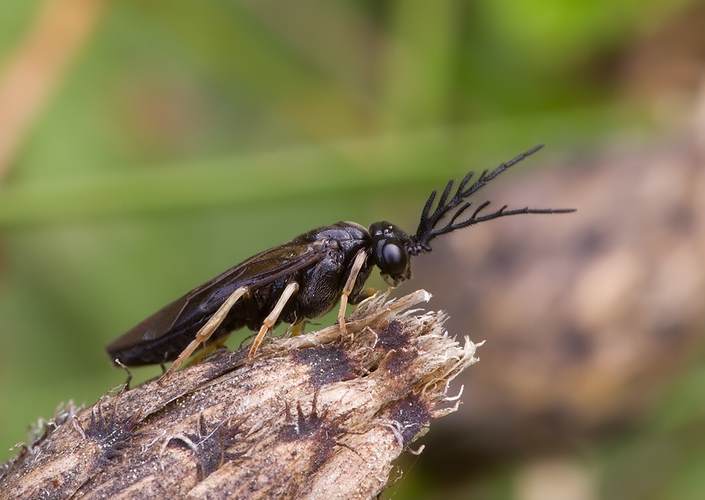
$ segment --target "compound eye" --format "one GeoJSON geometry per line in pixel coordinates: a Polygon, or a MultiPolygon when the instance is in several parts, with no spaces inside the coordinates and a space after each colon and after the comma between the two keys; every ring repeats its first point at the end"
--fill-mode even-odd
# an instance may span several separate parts
{"type": "Polygon", "coordinates": [[[382,246],[380,268],[387,274],[394,277],[404,274],[408,267],[408,254],[404,248],[395,243],[387,243],[382,246]]]}

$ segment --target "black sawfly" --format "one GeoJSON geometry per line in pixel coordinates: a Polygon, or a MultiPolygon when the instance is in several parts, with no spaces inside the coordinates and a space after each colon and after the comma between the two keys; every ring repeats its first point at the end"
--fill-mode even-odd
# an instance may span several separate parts
{"type": "Polygon", "coordinates": [[[454,181],[449,181],[432,210],[438,193],[434,189],[423,208],[416,233],[410,236],[394,224],[385,221],[373,223],[368,229],[354,222],[340,222],[312,230],[288,242],[257,254],[191,291],[152,315],[107,346],[107,351],[115,363],[126,366],[157,364],[174,361],[168,373],[173,371],[208,341],[222,342],[230,332],[245,327],[258,332],[249,351],[249,357],[253,358],[266,333],[282,321],[293,324],[324,315],[340,301],[338,320],[341,330],[345,334],[345,312],[347,303],[356,304],[370,295],[363,287],[376,264],[387,284],[396,286],[411,277],[410,258],[431,250],[430,242],[436,237],[482,222],[510,215],[569,213],[575,209],[538,209],[524,208],[508,210],[507,204],[489,214],[484,211],[491,202],[483,201],[470,212],[472,202],[466,200],[503,172],[543,147],[539,145],[490,171],[484,170],[471,185],[474,173],[470,171],[460,182],[452,198],[454,181]]]}

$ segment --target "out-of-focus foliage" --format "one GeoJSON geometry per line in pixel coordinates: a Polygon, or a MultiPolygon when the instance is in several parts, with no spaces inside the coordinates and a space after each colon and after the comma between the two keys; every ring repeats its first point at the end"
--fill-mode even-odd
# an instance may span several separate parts
{"type": "MultiPolygon", "coordinates": [[[[60,401],[92,402],[126,377],[109,363],[103,345],[173,298],[253,254],[317,226],[343,219],[365,224],[388,218],[412,231],[428,191],[472,168],[488,168],[542,141],[554,152],[595,150],[607,141],[645,136],[662,125],[664,105],[677,115],[698,84],[692,79],[632,94],[634,82],[662,78],[657,65],[647,72],[632,64],[649,40],[661,33],[679,32],[678,26],[691,18],[705,19],[700,1],[677,0],[592,2],[526,1],[436,1],[214,0],[207,2],[172,0],[105,2],[101,0],[23,1],[0,4],[0,89],[48,15],[64,14],[57,22],[71,34],[76,8],[95,9],[93,25],[62,71],[47,82],[43,70],[66,38],[46,32],[26,74],[11,95],[14,103],[37,98],[37,110],[18,143],[5,154],[0,193],[0,461],[12,455],[7,448],[24,439],[27,423],[49,415],[60,401]],[[31,92],[40,81],[49,87],[43,100],[31,92]]],[[[501,478],[475,487],[488,498],[501,498],[509,489],[501,478]]],[[[0,109],[0,136],[11,126],[9,109],[0,109]]],[[[157,368],[138,371],[139,380],[160,373],[157,368]]],[[[521,168],[542,163],[537,156],[521,168]]],[[[407,485],[425,482],[415,476],[407,485]]]]}

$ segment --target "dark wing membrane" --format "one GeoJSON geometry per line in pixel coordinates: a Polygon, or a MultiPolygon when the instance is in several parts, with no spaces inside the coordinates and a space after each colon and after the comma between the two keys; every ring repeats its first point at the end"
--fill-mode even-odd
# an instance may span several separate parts
{"type": "Polygon", "coordinates": [[[310,266],[317,262],[325,252],[325,247],[322,241],[307,243],[292,241],[263,252],[254,256],[189,292],[152,315],[111,343],[106,349],[110,352],[169,335],[185,321],[196,324],[199,320],[212,315],[236,289],[243,287],[255,289],[310,266]]]}

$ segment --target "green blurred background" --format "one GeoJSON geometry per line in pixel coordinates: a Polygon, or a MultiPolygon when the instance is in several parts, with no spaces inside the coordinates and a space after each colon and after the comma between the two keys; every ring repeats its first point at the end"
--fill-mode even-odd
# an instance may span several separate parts
{"type": "MultiPolygon", "coordinates": [[[[575,156],[621,138],[645,141],[684,113],[704,65],[675,74],[641,60],[653,40],[675,53],[700,50],[699,26],[677,29],[691,19],[705,19],[701,2],[683,0],[562,2],[554,0],[400,1],[186,1],[10,0],[0,4],[0,137],[0,299],[0,462],[11,456],[10,446],[25,440],[28,423],[50,417],[61,400],[89,404],[125,379],[125,372],[112,368],[103,346],[159,307],[254,253],[287,240],[314,227],[345,219],[367,224],[385,218],[413,230],[428,192],[471,168],[489,168],[538,143],[547,142],[549,147],[520,168],[537,168],[545,157],[565,152],[575,156]]],[[[512,498],[511,467],[484,478],[475,493],[482,498],[512,498]]],[[[412,468],[402,486],[404,498],[423,494],[426,479],[412,468]]],[[[596,453],[608,479],[615,454],[613,445],[596,453]]],[[[137,370],[139,380],[158,374],[159,368],[137,370]]],[[[702,472],[703,454],[684,467],[702,472]]]]}

